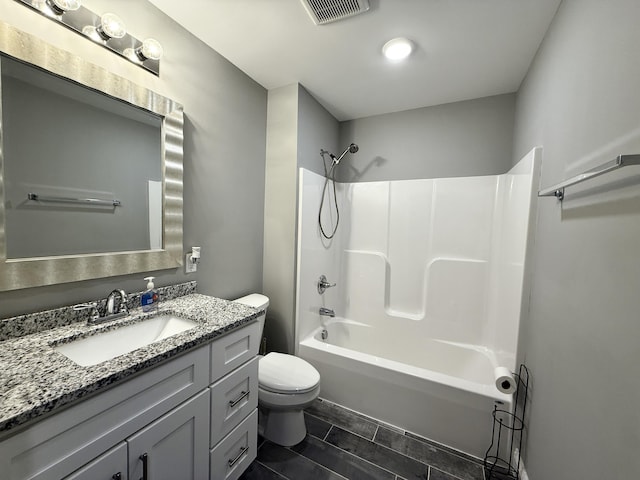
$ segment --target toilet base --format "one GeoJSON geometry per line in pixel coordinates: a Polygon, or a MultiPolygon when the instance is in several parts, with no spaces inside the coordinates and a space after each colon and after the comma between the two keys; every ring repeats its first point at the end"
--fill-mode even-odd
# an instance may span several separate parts
{"type": "Polygon", "coordinates": [[[280,411],[260,408],[259,413],[259,433],[268,440],[278,445],[287,447],[295,445],[301,442],[306,437],[306,428],[303,411],[302,409],[280,411]]]}

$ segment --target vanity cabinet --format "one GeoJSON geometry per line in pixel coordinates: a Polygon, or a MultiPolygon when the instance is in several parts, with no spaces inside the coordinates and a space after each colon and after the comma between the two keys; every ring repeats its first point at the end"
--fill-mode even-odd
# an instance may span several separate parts
{"type": "Polygon", "coordinates": [[[103,392],[42,419],[14,434],[0,438],[0,472],[3,480],[85,480],[194,479],[237,479],[256,456],[257,424],[257,357],[259,338],[259,325],[255,322],[218,338],[208,344],[169,360],[103,392]]]}

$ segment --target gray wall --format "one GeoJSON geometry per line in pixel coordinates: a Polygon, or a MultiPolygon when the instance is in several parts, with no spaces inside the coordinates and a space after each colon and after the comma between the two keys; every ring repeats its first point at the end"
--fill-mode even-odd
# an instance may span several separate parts
{"type": "Polygon", "coordinates": [[[295,232],[297,181],[297,156],[298,84],[269,90],[268,99],[266,164],[264,219],[264,250],[263,291],[270,299],[264,334],[267,339],[267,347],[270,351],[291,352],[293,347],[293,322],[295,295],[295,269],[296,241],[295,232]]]}
{"type": "Polygon", "coordinates": [[[343,181],[370,181],[502,174],[508,170],[511,164],[515,94],[508,94],[363,118],[341,123],[340,128],[341,150],[354,141],[361,149],[354,155],[348,155],[338,169],[338,180],[343,181]]]}
{"type": "MultiPolygon", "coordinates": [[[[553,198],[540,198],[529,318],[522,328],[520,352],[534,379],[526,460],[527,471],[531,480],[630,479],[640,476],[640,319],[640,256],[636,253],[640,240],[640,179],[637,167],[632,167],[567,190],[562,206],[553,198]]],[[[637,0],[564,0],[517,98],[514,162],[535,145],[544,146],[541,185],[546,187],[611,159],[620,153],[640,153],[640,63],[638,59],[640,4],[637,0]]]]}
{"type": "Polygon", "coordinates": [[[322,160],[319,153],[321,149],[335,150],[338,136],[338,121],[330,114],[298,83],[269,91],[268,100],[265,211],[264,238],[264,270],[263,275],[264,293],[271,299],[265,326],[268,350],[294,353],[296,278],[298,167],[303,167],[323,174],[322,160]]]}
{"type": "MultiPolygon", "coordinates": [[[[300,86],[298,100],[298,166],[324,176],[323,158],[320,154],[320,150],[327,150],[338,156],[339,142],[339,122],[304,88],[300,86]]],[[[330,163],[329,158],[326,154],[324,160],[328,168],[330,163]]]]}
{"type": "MultiPolygon", "coordinates": [[[[158,286],[196,279],[201,293],[231,298],[262,289],[263,215],[267,91],[242,72],[166,16],[145,0],[93,0],[88,7],[97,12],[113,11],[122,17],[131,33],[138,38],[155,37],[162,43],[165,51],[159,78],[12,0],[0,0],[0,20],[44,39],[58,47],[70,51],[107,69],[182,103],[185,109],[184,216],[184,250],[196,245],[202,246],[202,261],[196,274],[185,275],[181,269],[156,272],[158,286]]],[[[0,317],[49,308],[106,296],[111,289],[116,287],[131,291],[144,290],[144,272],[136,275],[0,293],[0,317]]]]}

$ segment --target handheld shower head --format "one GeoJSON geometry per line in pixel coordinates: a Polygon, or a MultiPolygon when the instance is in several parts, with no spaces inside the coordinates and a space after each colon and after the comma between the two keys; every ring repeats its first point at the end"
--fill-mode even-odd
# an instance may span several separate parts
{"type": "Polygon", "coordinates": [[[354,143],[351,143],[342,153],[337,159],[334,155],[330,155],[333,161],[334,166],[339,164],[342,159],[348,152],[352,154],[355,154],[359,149],[358,145],[354,143]]]}
{"type": "Polygon", "coordinates": [[[352,142],[342,153],[338,158],[333,154],[327,150],[321,149],[320,152],[325,173],[325,180],[322,192],[322,197],[318,213],[318,223],[320,231],[323,237],[327,239],[333,238],[337,230],[340,216],[336,193],[335,173],[335,168],[347,153],[355,154],[359,149],[358,145],[352,142]],[[331,182],[333,186],[333,199],[335,207],[335,226],[333,226],[330,233],[325,232],[325,230],[323,226],[322,213],[329,182],[331,182]],[[331,160],[331,165],[328,170],[325,159],[325,157],[328,154],[331,160]]]}

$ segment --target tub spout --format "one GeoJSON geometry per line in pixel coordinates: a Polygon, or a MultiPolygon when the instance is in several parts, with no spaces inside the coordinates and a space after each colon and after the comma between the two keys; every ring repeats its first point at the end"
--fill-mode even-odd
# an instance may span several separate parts
{"type": "Polygon", "coordinates": [[[324,307],[320,307],[319,312],[320,315],[323,316],[335,317],[335,312],[331,309],[330,309],[324,307]]]}

